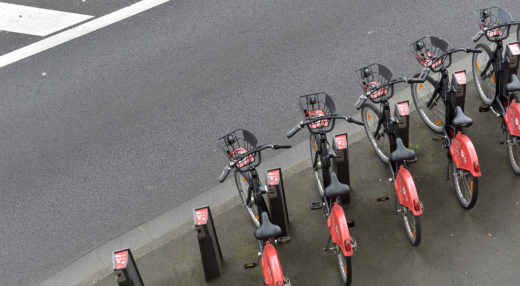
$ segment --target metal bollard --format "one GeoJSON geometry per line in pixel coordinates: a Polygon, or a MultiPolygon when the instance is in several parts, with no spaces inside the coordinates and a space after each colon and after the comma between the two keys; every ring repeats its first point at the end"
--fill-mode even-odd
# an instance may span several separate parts
{"type": "Polygon", "coordinates": [[[209,206],[198,208],[199,209],[194,209],[194,216],[195,228],[197,235],[203,268],[206,281],[220,277],[221,274],[222,254],[209,206]]]}
{"type": "MultiPolygon", "coordinates": [[[[336,155],[333,159],[333,170],[336,174],[340,182],[348,185],[352,188],[350,185],[349,158],[348,160],[348,134],[346,133],[334,135],[333,148],[336,155]]],[[[343,203],[350,203],[350,195],[341,195],[340,198],[343,203]]]]}
{"type": "Polygon", "coordinates": [[[451,102],[453,107],[460,106],[463,112],[464,110],[465,105],[466,85],[466,72],[467,71],[463,70],[461,71],[457,71],[452,74],[452,78],[451,82],[454,89],[454,95],[451,96],[451,102]]]}
{"type": "Polygon", "coordinates": [[[277,167],[277,169],[266,170],[266,176],[267,186],[269,191],[268,196],[269,207],[271,216],[271,222],[281,227],[282,231],[279,237],[283,237],[285,241],[288,240],[288,229],[289,219],[288,214],[285,194],[281,169],[277,167]]]}
{"type": "Polygon", "coordinates": [[[122,249],[124,250],[114,251],[112,257],[113,263],[113,267],[116,281],[118,286],[144,286],[142,279],[138,270],[134,259],[131,253],[130,249],[122,249]]]}
{"type": "Polygon", "coordinates": [[[405,147],[409,148],[409,102],[408,100],[396,103],[394,111],[396,117],[398,122],[398,126],[399,136],[402,140],[405,147]]]}

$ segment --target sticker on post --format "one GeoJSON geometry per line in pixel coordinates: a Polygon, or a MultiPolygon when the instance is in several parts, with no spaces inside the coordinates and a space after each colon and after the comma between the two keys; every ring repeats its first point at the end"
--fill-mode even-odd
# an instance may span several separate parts
{"type": "Polygon", "coordinates": [[[519,42],[513,42],[515,43],[511,43],[509,44],[509,48],[510,50],[512,55],[515,56],[520,55],[520,46],[519,42]]]}
{"type": "Polygon", "coordinates": [[[347,139],[346,134],[342,134],[340,135],[336,135],[335,138],[335,143],[338,150],[347,149],[347,139]]]}
{"type": "Polygon", "coordinates": [[[409,106],[408,101],[404,101],[397,104],[398,109],[400,117],[401,116],[408,116],[409,114],[409,106]]]}
{"type": "Polygon", "coordinates": [[[125,269],[127,267],[128,261],[128,250],[124,250],[122,251],[121,251],[114,253],[114,264],[115,270],[125,269]]]}
{"type": "Polygon", "coordinates": [[[465,71],[454,72],[455,76],[455,78],[458,84],[461,85],[465,85],[466,83],[466,76],[465,71]]]}
{"type": "Polygon", "coordinates": [[[208,209],[206,208],[202,208],[200,209],[196,209],[195,212],[195,222],[197,226],[201,225],[205,225],[207,223],[208,215],[208,209]]]}
{"type": "Polygon", "coordinates": [[[268,182],[270,186],[274,186],[279,184],[280,182],[280,173],[278,169],[274,170],[272,170],[268,171],[268,182]]]}

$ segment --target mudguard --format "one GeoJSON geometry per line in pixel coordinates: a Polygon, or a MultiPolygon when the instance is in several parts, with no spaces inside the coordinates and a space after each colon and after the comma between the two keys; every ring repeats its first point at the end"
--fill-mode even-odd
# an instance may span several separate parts
{"type": "Polygon", "coordinates": [[[400,204],[407,207],[415,216],[421,215],[423,212],[422,207],[419,207],[419,210],[416,210],[414,206],[414,202],[420,203],[415,185],[412,177],[408,169],[407,169],[402,166],[399,167],[394,184],[395,191],[400,204]]]}
{"type": "Polygon", "coordinates": [[[264,278],[265,283],[268,285],[276,285],[279,281],[283,285],[284,281],[284,277],[276,248],[268,241],[267,241],[262,254],[262,267],[264,278]]]}
{"type": "Polygon", "coordinates": [[[336,201],[333,205],[331,212],[327,221],[327,225],[329,229],[332,240],[332,242],[339,246],[345,256],[353,256],[353,250],[351,242],[351,238],[349,232],[346,217],[343,209],[336,201]],[[350,245],[347,250],[346,244],[350,245]]]}
{"type": "Polygon", "coordinates": [[[513,100],[510,105],[506,112],[504,119],[506,125],[509,133],[514,136],[520,136],[520,103],[517,102],[513,100]]]}
{"type": "Polygon", "coordinates": [[[457,168],[469,171],[474,177],[480,177],[481,175],[480,166],[478,160],[477,154],[473,144],[470,138],[459,131],[453,139],[451,143],[450,152],[453,162],[457,168]]]}

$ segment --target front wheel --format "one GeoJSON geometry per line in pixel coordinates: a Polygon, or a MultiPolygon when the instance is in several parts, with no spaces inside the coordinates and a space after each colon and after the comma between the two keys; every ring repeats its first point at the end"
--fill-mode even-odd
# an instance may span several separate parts
{"type": "Polygon", "coordinates": [[[506,146],[509,159],[513,171],[516,175],[520,175],[520,137],[514,136],[512,136],[508,131],[507,138],[507,144],[506,146]]]}
{"type": "Polygon", "coordinates": [[[419,245],[421,241],[421,232],[420,217],[413,214],[411,210],[404,206],[402,206],[401,212],[404,224],[406,234],[410,243],[415,246],[419,245]]]}
{"type": "Polygon", "coordinates": [[[253,206],[253,199],[252,197],[248,205],[247,198],[250,179],[247,173],[241,173],[235,169],[234,176],[237,189],[243,205],[248,213],[253,224],[256,228],[260,227],[259,217],[258,213],[253,206]]]}
{"type": "Polygon", "coordinates": [[[458,200],[462,207],[466,209],[471,209],[476,203],[478,195],[478,178],[473,176],[469,171],[457,168],[453,162],[451,164],[451,174],[452,180],[458,200]]]}
{"type": "Polygon", "coordinates": [[[493,62],[489,67],[486,72],[482,77],[481,73],[485,68],[489,61],[493,56],[492,52],[488,46],[481,43],[476,45],[475,49],[480,49],[484,52],[480,53],[474,53],[472,57],[472,64],[473,76],[475,83],[477,91],[480,97],[484,104],[489,105],[493,102],[495,96],[496,88],[496,76],[494,67],[493,62]]]}
{"type": "Polygon", "coordinates": [[[364,104],[361,110],[362,118],[364,124],[364,128],[370,143],[376,152],[379,158],[385,163],[389,162],[390,146],[390,142],[389,138],[384,129],[383,124],[379,125],[379,123],[382,119],[381,113],[373,105],[369,104],[364,104]],[[379,129],[377,131],[378,125],[379,129]]]}
{"type": "Polygon", "coordinates": [[[338,263],[339,270],[341,279],[343,283],[342,285],[347,285],[345,286],[351,285],[352,277],[352,273],[351,258],[350,256],[346,256],[344,255],[342,250],[339,246],[335,245],[335,250],[337,255],[338,263]]]}
{"type": "MultiPolygon", "coordinates": [[[[438,84],[431,76],[427,76],[424,83],[413,83],[411,86],[411,92],[414,104],[421,118],[431,130],[437,133],[442,133],[444,129],[445,111],[445,104],[439,92],[435,93],[438,84]]],[[[421,74],[417,74],[413,77],[419,77],[421,74]]]]}

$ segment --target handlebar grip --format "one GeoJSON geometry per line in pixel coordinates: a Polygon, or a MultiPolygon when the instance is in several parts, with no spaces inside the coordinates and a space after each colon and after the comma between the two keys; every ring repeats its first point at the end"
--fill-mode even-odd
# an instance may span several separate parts
{"type": "Polygon", "coordinates": [[[288,149],[292,147],[291,145],[281,145],[275,144],[277,145],[273,145],[273,149],[288,149]]]}
{"type": "Polygon", "coordinates": [[[407,81],[407,83],[423,83],[425,80],[426,79],[416,78],[408,78],[407,81]]]}
{"type": "Polygon", "coordinates": [[[361,121],[359,121],[350,117],[348,118],[348,122],[354,123],[358,125],[364,126],[364,123],[361,121]]]}
{"type": "Polygon", "coordinates": [[[300,125],[299,124],[297,125],[287,132],[286,136],[288,137],[286,138],[290,138],[296,134],[300,129],[300,125]]]}
{"type": "Polygon", "coordinates": [[[221,184],[224,180],[225,180],[229,173],[231,169],[229,166],[225,166],[222,172],[222,173],[218,179],[221,184]]]}
{"type": "Polygon", "coordinates": [[[482,53],[482,50],[478,49],[476,49],[466,48],[466,53],[482,53]]]}
{"type": "Polygon", "coordinates": [[[479,31],[475,36],[474,35],[472,39],[475,43],[476,42],[484,35],[484,31],[480,30],[482,31],[479,31]]]}

